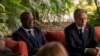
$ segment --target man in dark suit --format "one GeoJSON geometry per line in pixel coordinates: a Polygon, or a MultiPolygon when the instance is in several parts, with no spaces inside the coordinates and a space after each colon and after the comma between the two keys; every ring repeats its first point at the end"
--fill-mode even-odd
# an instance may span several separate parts
{"type": "Polygon", "coordinates": [[[14,40],[18,41],[21,40],[25,41],[27,44],[29,56],[35,55],[39,48],[43,45],[47,43],[47,41],[42,32],[41,29],[40,29],[36,27],[34,27],[34,22],[33,18],[35,18],[31,15],[33,14],[29,12],[23,12],[20,17],[20,18],[22,25],[21,27],[12,34],[14,40]]]}
{"type": "Polygon", "coordinates": [[[74,13],[74,17],[75,23],[73,23],[67,27],[66,27],[64,31],[65,31],[66,41],[67,45],[66,43],[66,48],[68,49],[70,56],[96,56],[97,54],[98,52],[99,54],[99,48],[95,48],[98,46],[98,43],[96,39],[95,34],[94,27],[88,24],[87,21],[87,14],[86,10],[82,9],[76,9],[74,13]]]}

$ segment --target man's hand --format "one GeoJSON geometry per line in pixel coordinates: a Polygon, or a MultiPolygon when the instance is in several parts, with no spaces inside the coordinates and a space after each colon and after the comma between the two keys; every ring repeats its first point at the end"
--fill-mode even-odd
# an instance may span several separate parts
{"type": "Polygon", "coordinates": [[[90,54],[91,55],[96,56],[99,50],[96,48],[87,48],[86,54],[90,54]]]}
{"type": "Polygon", "coordinates": [[[100,48],[98,47],[95,48],[98,49],[98,52],[96,56],[100,56],[100,48]]]}

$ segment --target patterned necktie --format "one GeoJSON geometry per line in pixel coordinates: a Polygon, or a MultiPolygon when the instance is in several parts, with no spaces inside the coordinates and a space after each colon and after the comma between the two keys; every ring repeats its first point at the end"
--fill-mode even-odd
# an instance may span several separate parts
{"type": "Polygon", "coordinates": [[[32,35],[31,31],[28,31],[29,36],[29,40],[33,43],[34,43],[37,48],[38,46],[37,39],[32,35]]]}

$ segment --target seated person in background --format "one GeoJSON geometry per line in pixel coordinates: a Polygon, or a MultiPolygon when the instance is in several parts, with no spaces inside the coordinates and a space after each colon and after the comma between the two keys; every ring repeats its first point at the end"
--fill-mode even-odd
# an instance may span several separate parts
{"type": "Polygon", "coordinates": [[[33,17],[32,13],[28,12],[23,12],[20,17],[20,18],[22,25],[21,27],[12,34],[13,38],[13,40],[17,41],[21,40],[26,42],[27,44],[29,56],[31,56],[35,55],[39,48],[42,47],[46,42],[47,44],[47,42],[46,38],[45,38],[43,33],[40,28],[35,27],[34,24],[35,24],[34,21],[34,17],[36,16],[33,17]]]}
{"type": "Polygon", "coordinates": [[[74,17],[75,23],[72,23],[72,24],[65,28],[65,33],[66,41],[67,45],[66,43],[66,48],[67,48],[70,54],[70,56],[96,56],[97,54],[98,53],[99,53],[100,48],[95,48],[99,45],[98,44],[95,34],[95,31],[93,26],[87,23],[87,13],[85,9],[76,9],[74,12],[74,17]]]}
{"type": "Polygon", "coordinates": [[[0,32],[0,56],[19,56],[16,52],[16,54],[12,52],[9,48],[6,48],[5,43],[5,41],[4,36],[2,32],[0,32]]]}
{"type": "Polygon", "coordinates": [[[41,47],[37,53],[37,56],[68,56],[68,53],[67,53],[65,48],[58,42],[50,42],[52,43],[48,43],[42,47],[41,47]]]}

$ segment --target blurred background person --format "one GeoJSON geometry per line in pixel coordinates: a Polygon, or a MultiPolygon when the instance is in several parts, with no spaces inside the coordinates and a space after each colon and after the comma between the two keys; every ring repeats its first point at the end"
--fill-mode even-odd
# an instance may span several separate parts
{"type": "Polygon", "coordinates": [[[15,53],[13,53],[11,49],[7,48],[5,44],[5,40],[4,36],[2,32],[0,32],[0,56],[21,56],[19,54],[15,53]]]}
{"type": "Polygon", "coordinates": [[[68,54],[63,46],[58,42],[52,42],[48,43],[42,47],[41,47],[37,53],[37,56],[68,56],[68,54]]]}

